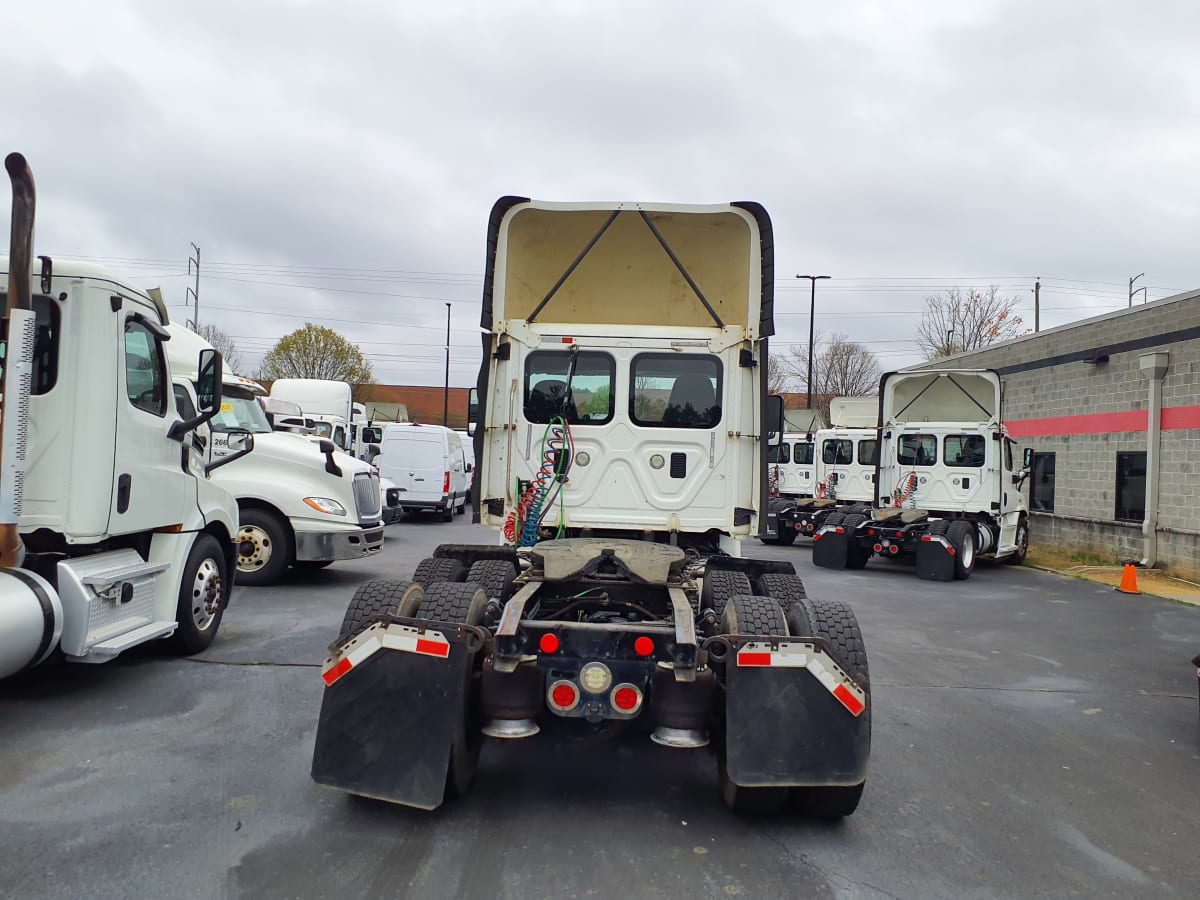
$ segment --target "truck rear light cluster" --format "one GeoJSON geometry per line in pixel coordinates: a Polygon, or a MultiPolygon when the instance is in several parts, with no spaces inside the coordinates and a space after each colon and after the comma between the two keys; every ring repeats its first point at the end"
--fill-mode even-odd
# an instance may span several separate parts
{"type": "Polygon", "coordinates": [[[570,681],[560,680],[552,684],[548,693],[548,701],[553,709],[564,712],[568,712],[572,710],[578,705],[580,698],[579,688],[570,681]]]}
{"type": "Polygon", "coordinates": [[[631,684],[626,683],[616,686],[611,695],[611,703],[614,709],[622,713],[629,714],[639,710],[643,700],[643,694],[637,687],[631,684]]]}

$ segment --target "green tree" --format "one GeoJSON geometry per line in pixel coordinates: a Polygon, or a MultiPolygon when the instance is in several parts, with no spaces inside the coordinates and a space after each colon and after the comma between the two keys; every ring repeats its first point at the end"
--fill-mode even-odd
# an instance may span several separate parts
{"type": "Polygon", "coordinates": [[[311,378],[346,382],[354,386],[356,398],[365,393],[373,381],[372,367],[358,347],[330,328],[307,323],[303,327],[281,338],[262,360],[257,379],[271,381],[283,378],[311,378]]]}
{"type": "Polygon", "coordinates": [[[603,385],[591,394],[588,400],[582,408],[578,410],[580,419],[587,419],[593,416],[602,420],[608,413],[610,402],[610,389],[609,385],[603,385]]]}

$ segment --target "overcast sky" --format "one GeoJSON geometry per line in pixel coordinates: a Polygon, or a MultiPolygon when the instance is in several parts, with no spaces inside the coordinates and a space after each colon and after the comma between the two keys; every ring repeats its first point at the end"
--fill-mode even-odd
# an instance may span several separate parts
{"type": "Polygon", "coordinates": [[[545,200],[760,201],[773,216],[776,242],[779,345],[807,341],[809,292],[795,273],[830,274],[817,292],[817,331],[845,333],[878,354],[884,370],[916,362],[915,329],[925,295],[948,286],[998,286],[1020,297],[1026,322],[1033,325],[1032,280],[1043,278],[1042,327],[1123,308],[1129,277],[1145,271],[1150,299],[1200,287],[1200,69],[1194,51],[1200,28],[1197,2],[761,2],[388,2],[50,0],[5,21],[0,135],[29,158],[39,187],[38,254],[112,258],[147,284],[159,283],[182,321],[191,241],[201,248],[200,316],[235,336],[249,372],[280,336],[310,321],[334,327],[362,346],[382,383],[441,384],[446,308],[452,302],[452,385],[473,384],[479,360],[478,322],[487,214],[497,196],[517,194],[545,200]]]}

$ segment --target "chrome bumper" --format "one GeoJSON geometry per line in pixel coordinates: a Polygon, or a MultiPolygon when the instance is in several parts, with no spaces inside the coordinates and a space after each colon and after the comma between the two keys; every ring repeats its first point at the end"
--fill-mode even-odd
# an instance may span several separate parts
{"type": "Polygon", "coordinates": [[[321,561],[353,559],[370,555],[382,550],[384,534],[384,526],[381,524],[354,531],[320,532],[296,532],[296,561],[321,561]]]}

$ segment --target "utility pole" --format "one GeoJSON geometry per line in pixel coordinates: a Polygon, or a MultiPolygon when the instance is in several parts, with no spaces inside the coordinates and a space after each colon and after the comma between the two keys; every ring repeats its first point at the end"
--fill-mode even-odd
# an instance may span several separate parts
{"type": "Polygon", "coordinates": [[[193,242],[191,245],[195,252],[195,259],[189,256],[188,263],[188,275],[192,274],[194,269],[195,280],[194,289],[189,286],[185,295],[190,294],[193,300],[194,308],[193,319],[191,323],[192,329],[198,331],[199,327],[198,318],[198,299],[200,268],[200,248],[193,242]]]}
{"type": "Polygon", "coordinates": [[[809,279],[811,284],[810,315],[810,328],[808,348],[807,387],[807,409],[812,410],[814,337],[815,301],[815,284],[816,280],[828,279],[832,276],[824,275],[803,275],[797,274],[796,279],[809,279]]]}
{"type": "Polygon", "coordinates": [[[1038,276],[1035,281],[1035,285],[1033,290],[1035,297],[1035,325],[1034,332],[1036,333],[1040,331],[1040,276],[1038,276]]]}
{"type": "Polygon", "coordinates": [[[1143,277],[1145,273],[1140,274],[1129,279],[1129,286],[1128,305],[1131,309],[1134,295],[1139,292],[1143,292],[1143,302],[1146,302],[1148,298],[1147,289],[1145,286],[1134,290],[1133,285],[1137,280],[1143,277]]]}
{"type": "Polygon", "coordinates": [[[447,310],[446,329],[446,347],[445,370],[444,396],[443,426],[448,428],[448,404],[450,353],[450,325],[451,303],[446,301],[445,305],[447,310]]]}

